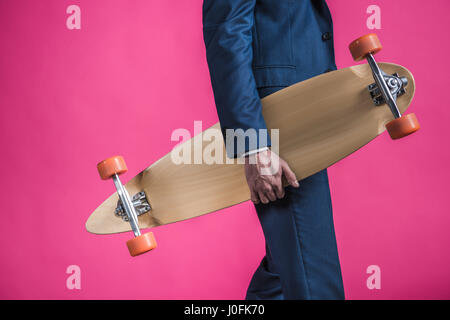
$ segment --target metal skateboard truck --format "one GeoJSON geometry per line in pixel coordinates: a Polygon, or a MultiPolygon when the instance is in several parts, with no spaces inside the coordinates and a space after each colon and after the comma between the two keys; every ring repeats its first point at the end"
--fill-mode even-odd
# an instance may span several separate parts
{"type": "MultiPolygon", "coordinates": [[[[105,180],[112,178],[116,188],[120,201],[121,210],[126,214],[125,220],[129,222],[135,237],[127,241],[127,246],[131,255],[132,256],[136,256],[156,248],[156,242],[152,232],[141,234],[138,222],[138,217],[135,206],[132,201],[127,191],[119,179],[119,175],[126,172],[128,169],[122,156],[115,156],[106,159],[97,164],[97,168],[101,178],[105,180]]],[[[147,202],[146,208],[150,208],[147,202]]]]}
{"type": "Polygon", "coordinates": [[[394,119],[386,124],[386,128],[392,139],[399,139],[415,132],[421,128],[416,117],[413,113],[402,116],[396,103],[397,97],[405,93],[405,88],[408,83],[406,77],[399,77],[398,74],[389,75],[380,69],[373,56],[383,48],[376,34],[371,33],[363,36],[350,43],[349,48],[352,55],[355,61],[367,60],[372,72],[375,82],[368,86],[372,99],[375,105],[380,105],[386,103],[392,112],[394,119]]]}

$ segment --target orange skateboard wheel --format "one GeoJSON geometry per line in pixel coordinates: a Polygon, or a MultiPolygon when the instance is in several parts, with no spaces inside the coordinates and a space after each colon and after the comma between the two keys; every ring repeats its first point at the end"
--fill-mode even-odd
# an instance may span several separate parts
{"type": "Polygon", "coordinates": [[[156,241],[152,232],[149,232],[134,238],[127,241],[127,246],[132,257],[142,254],[151,250],[157,247],[156,241]]]}
{"type": "Polygon", "coordinates": [[[420,129],[420,125],[414,113],[403,115],[403,116],[394,120],[393,120],[386,124],[387,131],[388,131],[392,139],[399,139],[411,134],[419,130],[420,129]]]}
{"type": "Polygon", "coordinates": [[[122,156],[114,156],[104,160],[97,164],[97,168],[101,179],[106,180],[110,178],[115,174],[121,174],[126,172],[127,171],[127,167],[125,162],[122,156]]]}
{"type": "Polygon", "coordinates": [[[364,59],[368,54],[375,54],[381,50],[382,46],[377,35],[373,33],[369,33],[357,39],[350,43],[349,48],[353,58],[356,61],[360,61],[364,59]]]}

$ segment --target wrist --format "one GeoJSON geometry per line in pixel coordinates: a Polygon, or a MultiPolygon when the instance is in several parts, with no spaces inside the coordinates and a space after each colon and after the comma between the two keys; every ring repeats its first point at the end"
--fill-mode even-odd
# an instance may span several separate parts
{"type": "Polygon", "coordinates": [[[255,165],[260,163],[261,157],[264,159],[268,158],[269,157],[270,159],[271,151],[268,147],[265,147],[260,149],[254,150],[255,152],[245,156],[245,164],[250,164],[255,165]]]}
{"type": "Polygon", "coordinates": [[[247,152],[242,155],[242,157],[248,157],[252,155],[254,155],[267,150],[270,148],[266,147],[263,147],[261,148],[252,150],[247,152]]]}

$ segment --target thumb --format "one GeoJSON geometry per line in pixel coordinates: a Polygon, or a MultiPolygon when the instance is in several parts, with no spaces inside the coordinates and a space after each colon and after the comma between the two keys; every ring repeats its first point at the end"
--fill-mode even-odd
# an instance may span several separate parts
{"type": "Polygon", "coordinates": [[[295,174],[290,168],[287,163],[283,162],[281,166],[282,168],[283,174],[288,182],[292,187],[298,188],[299,186],[299,184],[297,178],[295,174]]]}

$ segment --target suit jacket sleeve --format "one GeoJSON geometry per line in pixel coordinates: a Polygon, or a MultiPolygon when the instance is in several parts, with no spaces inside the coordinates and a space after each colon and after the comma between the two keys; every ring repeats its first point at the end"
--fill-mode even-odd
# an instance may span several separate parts
{"type": "MultiPolygon", "coordinates": [[[[266,125],[262,113],[262,108],[252,69],[253,52],[252,47],[252,31],[254,20],[254,12],[255,0],[204,0],[203,7],[203,32],[207,59],[216,106],[223,134],[226,139],[226,129],[241,129],[245,131],[254,128],[258,133],[260,129],[266,130],[266,125]]],[[[230,148],[227,142],[227,156],[232,157],[239,156],[252,150],[270,146],[270,139],[257,135],[257,142],[249,144],[247,138],[243,148],[237,149],[237,138],[239,134],[235,130],[234,148],[230,148]]]]}

